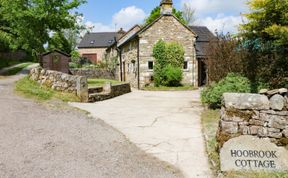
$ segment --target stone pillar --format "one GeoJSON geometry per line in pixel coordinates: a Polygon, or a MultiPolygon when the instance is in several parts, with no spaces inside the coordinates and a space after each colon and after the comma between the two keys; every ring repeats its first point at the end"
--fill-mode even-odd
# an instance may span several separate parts
{"type": "Polygon", "coordinates": [[[109,82],[105,83],[103,87],[103,91],[107,93],[111,93],[111,84],[112,83],[109,82]]]}
{"type": "Polygon", "coordinates": [[[78,77],[77,80],[76,88],[77,90],[77,96],[80,98],[81,102],[88,102],[88,97],[89,99],[88,92],[88,87],[87,78],[85,77],[78,77]]]}

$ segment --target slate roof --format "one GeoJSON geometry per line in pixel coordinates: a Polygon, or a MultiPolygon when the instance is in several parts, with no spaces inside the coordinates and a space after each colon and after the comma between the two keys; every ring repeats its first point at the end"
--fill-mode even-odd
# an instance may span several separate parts
{"type": "Polygon", "coordinates": [[[114,44],[115,42],[115,38],[117,34],[116,32],[100,32],[96,33],[89,33],[85,34],[85,35],[78,46],[78,48],[106,48],[114,44]]]}
{"type": "MultiPolygon", "coordinates": [[[[115,38],[117,34],[116,32],[100,32],[98,33],[87,33],[82,40],[79,45],[78,48],[107,48],[114,44],[115,42],[115,38]]],[[[189,26],[190,29],[197,35],[196,44],[196,53],[197,57],[204,57],[206,56],[206,52],[209,46],[209,40],[211,40],[211,38],[215,38],[215,37],[212,32],[210,32],[208,28],[204,26],[189,26]]],[[[123,44],[128,41],[136,35],[141,31],[145,30],[145,28],[149,28],[150,27],[145,27],[135,33],[122,43],[120,44],[123,44]]]]}
{"type": "Polygon", "coordinates": [[[207,27],[203,26],[190,26],[190,30],[191,29],[197,34],[196,45],[196,56],[200,58],[203,57],[205,57],[209,46],[209,42],[212,38],[216,38],[215,37],[213,34],[207,27]]]}

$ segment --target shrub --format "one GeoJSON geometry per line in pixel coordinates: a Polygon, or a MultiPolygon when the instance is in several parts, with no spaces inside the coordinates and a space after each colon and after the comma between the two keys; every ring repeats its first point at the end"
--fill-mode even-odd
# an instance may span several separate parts
{"type": "Polygon", "coordinates": [[[179,44],[174,42],[170,43],[166,43],[162,40],[160,40],[154,45],[153,50],[153,57],[155,58],[154,75],[154,82],[156,87],[161,86],[159,85],[168,86],[179,86],[182,79],[182,69],[184,62],[184,48],[179,44]]]}
{"type": "Polygon", "coordinates": [[[69,63],[69,68],[79,68],[81,66],[79,64],[72,62],[69,63]]]}
{"type": "Polygon", "coordinates": [[[209,81],[219,82],[222,79],[229,73],[243,73],[243,72],[245,65],[246,51],[239,46],[240,42],[237,38],[233,38],[230,34],[225,35],[221,33],[217,33],[215,38],[211,38],[208,46],[205,52],[206,52],[208,57],[207,62],[208,73],[209,81]]]}
{"type": "Polygon", "coordinates": [[[201,99],[202,103],[206,103],[207,104],[211,107],[213,108],[217,108],[221,106],[221,98],[224,92],[233,92],[244,93],[251,92],[251,86],[250,82],[247,78],[240,75],[239,74],[229,73],[225,78],[221,80],[217,83],[213,83],[202,91],[201,94],[201,99]]]}
{"type": "Polygon", "coordinates": [[[170,64],[175,67],[183,68],[184,60],[184,48],[182,46],[175,42],[171,42],[173,43],[168,43],[167,42],[165,51],[166,53],[166,59],[168,64],[170,64]]]}
{"type": "Polygon", "coordinates": [[[174,67],[171,65],[166,66],[163,70],[163,85],[166,86],[179,86],[182,84],[180,83],[183,77],[182,73],[182,69],[178,67],[174,67]]]}

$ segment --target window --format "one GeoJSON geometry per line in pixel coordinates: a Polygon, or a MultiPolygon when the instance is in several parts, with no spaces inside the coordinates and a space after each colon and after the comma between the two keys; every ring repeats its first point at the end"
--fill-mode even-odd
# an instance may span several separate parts
{"type": "Polygon", "coordinates": [[[148,68],[149,70],[153,70],[153,61],[148,61],[148,68]]]}
{"type": "Polygon", "coordinates": [[[188,69],[188,61],[184,61],[183,69],[186,70],[188,69]]]}

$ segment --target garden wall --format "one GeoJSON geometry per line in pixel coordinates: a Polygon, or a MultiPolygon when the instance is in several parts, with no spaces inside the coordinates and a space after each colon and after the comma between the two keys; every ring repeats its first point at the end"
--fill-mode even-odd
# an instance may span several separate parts
{"type": "Polygon", "coordinates": [[[40,67],[36,68],[35,68],[30,71],[30,79],[36,81],[41,84],[58,91],[62,91],[66,92],[73,93],[78,96],[81,100],[83,102],[87,102],[88,100],[88,88],[87,79],[86,77],[69,75],[64,73],[59,72],[50,70],[46,70],[40,67]]]}
{"type": "Polygon", "coordinates": [[[222,96],[224,97],[223,106],[221,110],[221,116],[217,136],[217,140],[221,148],[225,142],[234,137],[237,137],[241,135],[251,135],[262,138],[269,138],[273,142],[280,146],[288,145],[288,96],[287,89],[283,88],[282,89],[272,90],[271,91],[263,90],[262,89],[261,94],[229,93],[226,93],[222,96]]]}
{"type": "Polygon", "coordinates": [[[111,71],[104,69],[70,69],[70,71],[73,75],[84,76],[88,78],[92,78],[105,79],[110,79],[115,80],[113,79],[118,79],[116,73],[116,71],[111,71]]]}
{"type": "MultiPolygon", "coordinates": [[[[103,90],[101,90],[101,93],[90,94],[90,92],[89,93],[89,102],[94,102],[101,101],[113,98],[124,94],[132,92],[131,91],[131,87],[129,83],[125,83],[121,84],[112,85],[109,83],[110,84],[106,84],[103,86],[103,90]]],[[[94,91],[93,90],[93,88],[90,88],[89,91],[94,91]]],[[[98,90],[100,88],[94,88],[98,90]]]]}

